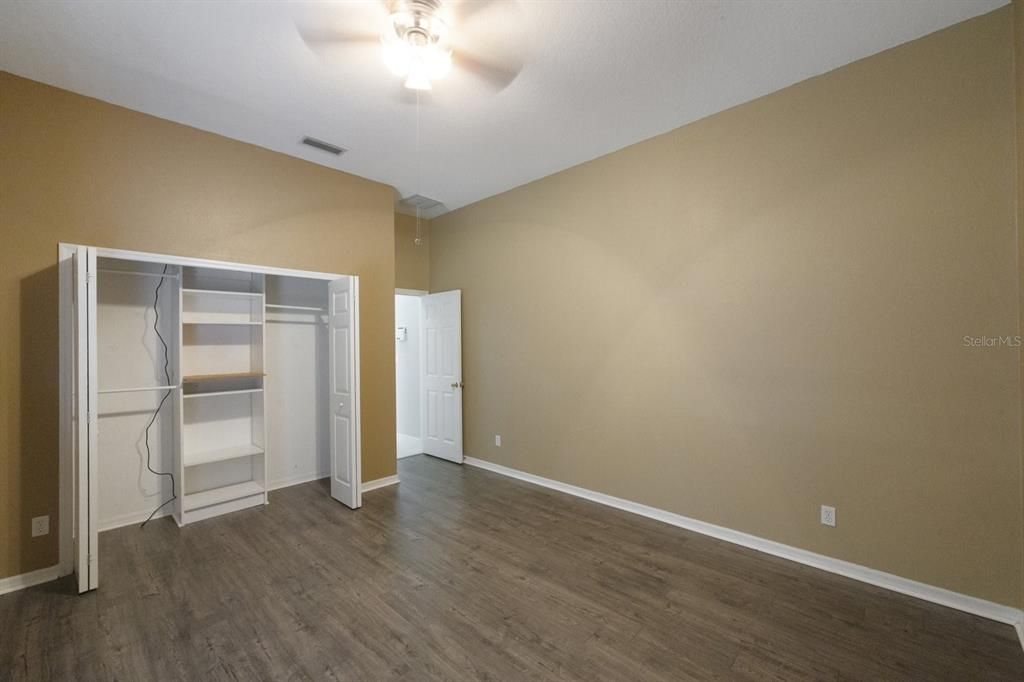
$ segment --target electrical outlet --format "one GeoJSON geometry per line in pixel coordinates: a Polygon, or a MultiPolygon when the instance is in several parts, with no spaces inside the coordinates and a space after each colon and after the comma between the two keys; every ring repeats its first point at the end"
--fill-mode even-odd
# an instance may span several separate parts
{"type": "Polygon", "coordinates": [[[836,509],[831,506],[821,505],[820,520],[821,524],[832,527],[836,527],[836,509]]]}
{"type": "Polygon", "coordinates": [[[31,533],[32,537],[43,536],[49,534],[49,516],[47,515],[32,518],[31,524],[31,533]]]}
{"type": "Polygon", "coordinates": [[[495,446],[500,447],[501,447],[501,435],[495,435],[495,446]]]}

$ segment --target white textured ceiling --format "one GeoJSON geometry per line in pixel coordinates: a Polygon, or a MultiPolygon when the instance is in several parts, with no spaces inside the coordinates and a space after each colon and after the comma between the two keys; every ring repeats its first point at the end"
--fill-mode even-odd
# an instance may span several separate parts
{"type": "Polygon", "coordinates": [[[382,13],[378,0],[327,3],[218,1],[95,2],[84,0],[17,2],[0,2],[0,67],[15,74],[390,184],[403,196],[418,191],[454,209],[666,131],[1004,5],[1008,0],[740,0],[706,1],[623,0],[497,0],[453,30],[480,32],[507,30],[495,17],[519,16],[525,66],[508,88],[496,93],[466,74],[454,73],[439,83],[421,109],[421,176],[418,189],[414,162],[415,110],[371,47],[315,54],[301,39],[295,25],[323,24],[343,28],[371,26],[382,13]],[[337,159],[298,144],[307,134],[351,149],[337,159]]]}

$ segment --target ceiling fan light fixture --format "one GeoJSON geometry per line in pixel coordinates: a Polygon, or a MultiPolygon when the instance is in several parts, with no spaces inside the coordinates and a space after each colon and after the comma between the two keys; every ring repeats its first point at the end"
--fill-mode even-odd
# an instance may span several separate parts
{"type": "Polygon", "coordinates": [[[448,31],[447,24],[440,15],[440,3],[435,0],[402,0],[393,5],[393,10],[381,35],[384,62],[395,75],[406,79],[405,87],[422,91],[431,89],[431,82],[445,76],[451,68],[451,51],[447,39],[448,31]]]}
{"type": "Polygon", "coordinates": [[[442,78],[450,71],[452,62],[450,50],[446,50],[435,44],[421,49],[418,58],[419,63],[425,68],[428,77],[432,80],[438,80],[442,78]]]}
{"type": "Polygon", "coordinates": [[[384,63],[394,75],[401,77],[407,76],[410,70],[412,62],[412,48],[408,44],[401,40],[391,41],[382,41],[384,63]]]}
{"type": "Polygon", "coordinates": [[[411,70],[405,81],[404,86],[409,89],[415,90],[426,91],[432,90],[431,80],[424,74],[422,69],[414,66],[411,70]]]}

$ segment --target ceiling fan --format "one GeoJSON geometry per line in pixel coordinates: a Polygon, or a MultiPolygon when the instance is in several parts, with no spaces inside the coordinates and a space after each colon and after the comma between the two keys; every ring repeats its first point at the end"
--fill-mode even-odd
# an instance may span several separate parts
{"type": "MultiPolygon", "coordinates": [[[[373,49],[380,51],[383,62],[394,74],[402,79],[406,88],[419,91],[429,90],[453,68],[473,76],[497,91],[504,89],[515,79],[523,65],[522,12],[516,0],[376,0],[359,4],[363,11],[369,10],[374,15],[370,22],[365,14],[360,21],[345,21],[346,17],[340,16],[298,26],[300,36],[314,52],[325,55],[337,48],[373,49]],[[351,25],[362,24],[360,29],[352,30],[351,25]]],[[[353,10],[357,3],[344,3],[338,8],[344,11],[353,10]]]]}

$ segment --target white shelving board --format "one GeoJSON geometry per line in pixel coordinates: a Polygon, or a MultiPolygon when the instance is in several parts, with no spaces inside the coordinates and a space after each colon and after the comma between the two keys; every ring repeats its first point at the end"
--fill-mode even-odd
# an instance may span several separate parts
{"type": "Polygon", "coordinates": [[[217,462],[264,454],[264,449],[256,444],[251,444],[233,446],[205,451],[184,453],[184,467],[190,467],[217,462]]]}
{"type": "Polygon", "coordinates": [[[193,313],[184,313],[182,323],[186,325],[214,325],[237,326],[251,326],[258,327],[264,324],[260,321],[234,320],[225,320],[209,314],[193,313]]]}
{"type": "Polygon", "coordinates": [[[189,494],[185,494],[183,507],[185,511],[191,511],[251,496],[265,493],[264,486],[253,480],[189,494]]]}
{"type": "Polygon", "coordinates": [[[249,389],[244,389],[217,391],[193,393],[184,394],[183,398],[187,400],[200,398],[250,394],[263,392],[263,388],[251,388],[249,389]]]}
{"type": "Polygon", "coordinates": [[[182,291],[183,296],[190,296],[213,297],[219,296],[233,298],[261,298],[265,295],[261,292],[252,292],[232,291],[208,289],[187,288],[183,288],[182,291]]]}
{"type": "Polygon", "coordinates": [[[261,326],[264,318],[264,297],[262,293],[191,289],[182,289],[182,324],[213,324],[261,326]]]}

